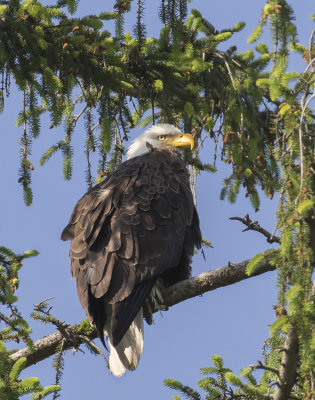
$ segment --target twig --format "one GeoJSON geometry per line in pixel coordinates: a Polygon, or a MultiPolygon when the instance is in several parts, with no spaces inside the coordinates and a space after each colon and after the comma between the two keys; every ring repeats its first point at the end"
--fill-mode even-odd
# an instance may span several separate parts
{"type": "Polygon", "coordinates": [[[109,363],[105,355],[101,349],[87,336],[83,335],[79,335],[78,337],[83,340],[83,341],[87,343],[101,355],[105,362],[109,370],[109,363]]]}
{"type": "Polygon", "coordinates": [[[262,234],[267,238],[267,242],[270,243],[280,243],[280,239],[278,236],[274,236],[274,234],[269,232],[263,228],[258,224],[258,221],[252,221],[247,213],[244,218],[236,217],[231,217],[228,219],[233,220],[237,220],[241,222],[248,227],[241,232],[243,232],[251,230],[256,231],[262,234]]]}
{"type": "Polygon", "coordinates": [[[77,123],[77,122],[82,115],[86,110],[88,107],[88,105],[86,105],[81,111],[79,114],[73,115],[72,116],[73,120],[72,121],[73,126],[75,127],[77,123]]]}
{"type": "Polygon", "coordinates": [[[277,369],[263,365],[261,361],[258,360],[257,363],[259,364],[255,365],[249,365],[249,367],[253,370],[257,369],[261,369],[272,372],[273,373],[277,375],[278,377],[279,375],[279,371],[277,369]]]}
{"type": "Polygon", "coordinates": [[[56,297],[53,296],[49,297],[41,301],[37,304],[34,307],[35,311],[36,310],[42,309],[41,308],[46,302],[55,298],[56,297]]]}
{"type": "Polygon", "coordinates": [[[229,65],[224,56],[218,52],[217,52],[214,54],[223,60],[228,72],[232,85],[235,91],[237,90],[236,87],[234,79],[229,65]]]}

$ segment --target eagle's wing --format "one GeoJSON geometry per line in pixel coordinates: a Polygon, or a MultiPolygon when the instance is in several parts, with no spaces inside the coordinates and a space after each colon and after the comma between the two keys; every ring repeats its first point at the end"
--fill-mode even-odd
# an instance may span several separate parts
{"type": "Polygon", "coordinates": [[[169,149],[156,149],[149,153],[129,160],[122,164],[101,184],[97,185],[81,198],[75,207],[69,223],[62,233],[62,240],[72,240],[70,250],[72,275],[76,278],[77,290],[80,301],[90,320],[96,324],[100,335],[103,335],[105,320],[104,302],[111,304],[111,324],[113,345],[118,344],[132,322],[158,277],[174,269],[179,276],[177,280],[188,278],[190,273],[189,263],[195,245],[199,246],[201,241],[198,218],[195,212],[185,165],[176,151],[169,149]]]}

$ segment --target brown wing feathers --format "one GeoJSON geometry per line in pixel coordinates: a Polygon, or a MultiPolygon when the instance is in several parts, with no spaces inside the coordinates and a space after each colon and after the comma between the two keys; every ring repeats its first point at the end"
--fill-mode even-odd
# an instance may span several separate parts
{"type": "Polygon", "coordinates": [[[122,164],[103,182],[91,189],[76,205],[69,223],[62,233],[62,240],[72,240],[70,250],[72,275],[76,278],[77,290],[80,301],[90,320],[96,324],[99,335],[103,337],[103,329],[106,319],[104,302],[112,304],[111,326],[114,346],[118,344],[139,310],[158,277],[166,271],[166,278],[170,282],[187,278],[190,273],[189,265],[194,246],[199,247],[201,242],[198,217],[194,209],[185,165],[176,150],[170,148],[156,149],[149,153],[131,159],[122,164]]]}
{"type": "Polygon", "coordinates": [[[148,279],[137,285],[136,285],[131,295],[126,298],[122,301],[113,304],[111,320],[112,333],[113,341],[113,345],[116,346],[120,341],[134,319],[148,294],[149,294],[156,281],[157,277],[153,277],[155,278],[148,279]]]}

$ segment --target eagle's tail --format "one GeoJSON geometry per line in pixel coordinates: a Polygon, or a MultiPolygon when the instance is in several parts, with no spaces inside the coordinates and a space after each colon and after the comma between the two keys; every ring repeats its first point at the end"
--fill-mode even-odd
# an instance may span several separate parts
{"type": "Polygon", "coordinates": [[[117,377],[121,377],[125,373],[126,369],[133,370],[137,367],[142,353],[143,347],[143,335],[144,331],[143,322],[143,313],[142,306],[125,334],[118,344],[117,346],[113,346],[111,339],[111,335],[105,332],[108,336],[109,355],[109,359],[110,371],[117,377]]]}

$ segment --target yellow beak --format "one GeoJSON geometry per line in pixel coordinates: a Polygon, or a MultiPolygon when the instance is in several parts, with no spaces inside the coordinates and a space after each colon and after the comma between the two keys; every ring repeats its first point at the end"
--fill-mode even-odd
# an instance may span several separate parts
{"type": "Polygon", "coordinates": [[[179,133],[179,134],[164,142],[165,145],[170,145],[174,147],[190,147],[191,149],[192,150],[194,146],[194,140],[192,135],[188,133],[179,133]]]}

